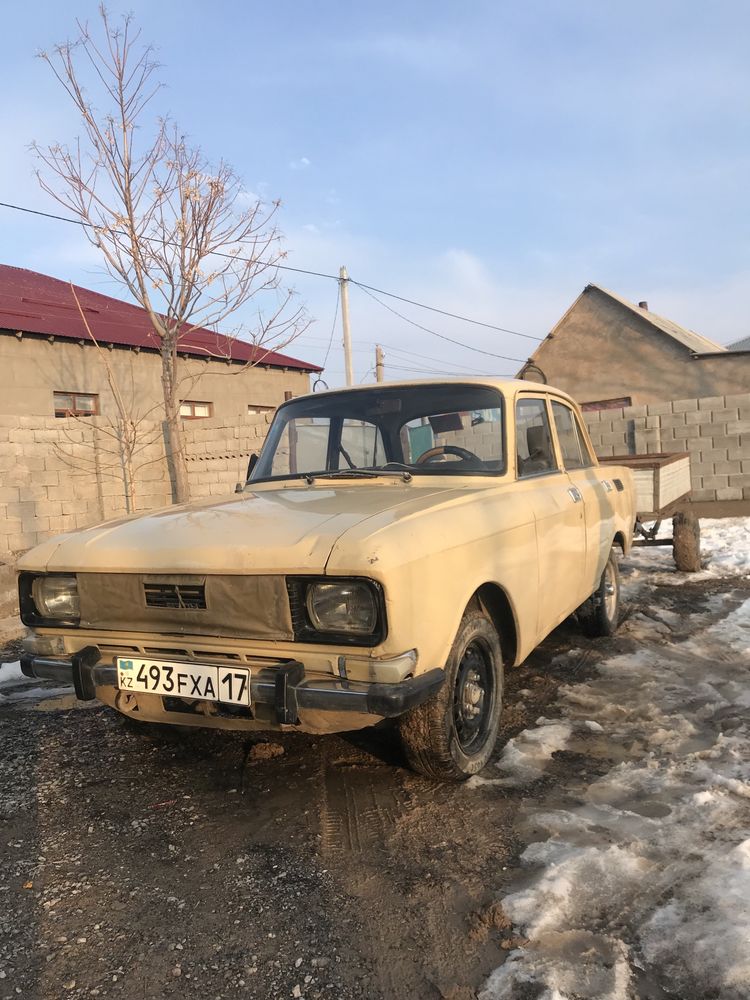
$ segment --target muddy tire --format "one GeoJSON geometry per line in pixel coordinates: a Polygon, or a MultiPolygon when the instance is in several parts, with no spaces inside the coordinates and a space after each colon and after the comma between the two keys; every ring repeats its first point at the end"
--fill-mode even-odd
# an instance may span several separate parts
{"type": "Polygon", "coordinates": [[[616,556],[614,550],[611,551],[598,585],[592,596],[578,608],[576,614],[582,630],[588,637],[604,637],[613,635],[618,628],[620,613],[620,582],[616,556]]]}
{"type": "Polygon", "coordinates": [[[439,692],[434,698],[403,716],[399,722],[399,731],[410,768],[428,777],[443,781],[463,781],[479,771],[487,764],[497,739],[502,703],[504,675],[502,653],[499,637],[493,625],[483,612],[473,609],[465,613],[446,664],[446,680],[439,692]]]}

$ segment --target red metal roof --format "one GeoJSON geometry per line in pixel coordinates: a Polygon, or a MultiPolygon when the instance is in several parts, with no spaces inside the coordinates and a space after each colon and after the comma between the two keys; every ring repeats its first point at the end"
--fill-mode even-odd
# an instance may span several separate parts
{"type": "MultiPolygon", "coordinates": [[[[89,340],[88,335],[68,282],[28,270],[0,264],[0,330],[46,335],[73,340],[89,340]]],[[[160,343],[144,310],[138,306],[74,285],[78,298],[94,337],[101,343],[155,350],[159,350],[160,343]]],[[[231,359],[240,362],[255,362],[263,365],[317,372],[322,370],[319,366],[199,327],[181,339],[179,351],[202,357],[217,357],[222,360],[231,359]]]]}

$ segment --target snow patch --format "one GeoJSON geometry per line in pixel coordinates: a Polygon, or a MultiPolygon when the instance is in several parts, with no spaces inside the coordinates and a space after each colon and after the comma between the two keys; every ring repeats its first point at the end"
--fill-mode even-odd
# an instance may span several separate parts
{"type": "Polygon", "coordinates": [[[528,810],[532,826],[546,838],[529,845],[522,858],[531,871],[528,884],[503,899],[503,909],[529,945],[516,949],[486,983],[479,1000],[515,1000],[523,985],[533,985],[545,999],[624,1000],[634,993],[633,967],[646,969],[678,996],[746,1000],[750,993],[750,600],[714,624],[699,626],[689,640],[671,645],[645,643],[635,654],[617,656],[604,663],[596,680],[562,689],[561,698],[568,732],[590,727],[594,720],[632,756],[584,789],[569,809],[528,810]]]}
{"type": "Polygon", "coordinates": [[[502,773],[503,777],[490,779],[474,776],[468,781],[466,787],[473,788],[489,785],[511,788],[520,786],[534,781],[543,776],[553,754],[566,746],[573,730],[573,724],[541,718],[537,720],[537,728],[524,730],[516,737],[511,739],[506,743],[501,758],[495,765],[502,773]]]}

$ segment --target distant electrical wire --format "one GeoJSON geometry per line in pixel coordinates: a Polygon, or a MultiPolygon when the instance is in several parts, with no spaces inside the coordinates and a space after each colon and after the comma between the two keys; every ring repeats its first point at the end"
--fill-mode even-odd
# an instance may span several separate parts
{"type": "MultiPolygon", "coordinates": [[[[379,302],[372,292],[454,319],[474,325],[538,342],[545,339],[461,315],[384,290],[349,278],[350,283],[356,285],[379,302]]],[[[97,229],[94,224],[52,213],[0,201],[0,207],[57,221],[79,226],[85,229],[97,229]]],[[[340,276],[285,264],[267,262],[268,265],[281,270],[340,282],[340,276]]],[[[506,360],[516,361],[520,359],[509,358],[479,349],[437,333],[410,320],[393,310],[390,310],[401,318],[426,331],[459,346],[506,360]]],[[[250,258],[219,252],[215,252],[214,256],[251,263],[265,263],[250,258]]],[[[142,237],[146,241],[159,243],[163,245],[163,241],[156,238],[142,237]]],[[[176,242],[168,241],[166,245],[179,246],[176,242]]],[[[390,308],[383,303],[379,303],[386,308],[390,308]]]]}
{"type": "Polygon", "coordinates": [[[350,279],[350,283],[361,289],[371,298],[387,310],[405,322],[429,334],[468,350],[492,357],[521,364],[525,363],[527,359],[523,359],[506,356],[469,345],[463,342],[440,333],[417,322],[402,314],[386,303],[377,298],[368,287],[350,279]]]}
{"type": "Polygon", "coordinates": [[[336,302],[333,320],[331,328],[331,332],[323,361],[322,368],[325,369],[328,358],[332,345],[334,336],[340,301],[340,294],[341,288],[337,283],[337,293],[336,302]]]}

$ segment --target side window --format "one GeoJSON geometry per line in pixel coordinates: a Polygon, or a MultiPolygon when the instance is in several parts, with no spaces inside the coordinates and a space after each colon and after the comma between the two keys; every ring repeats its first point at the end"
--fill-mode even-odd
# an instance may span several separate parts
{"type": "Polygon", "coordinates": [[[583,468],[591,466],[592,462],[585,442],[580,431],[577,420],[572,410],[561,402],[553,401],[552,405],[555,424],[565,468],[569,470],[583,468]]]}
{"type": "Polygon", "coordinates": [[[538,398],[520,398],[516,405],[516,445],[518,474],[520,478],[539,474],[556,469],[545,402],[538,398]]]}

